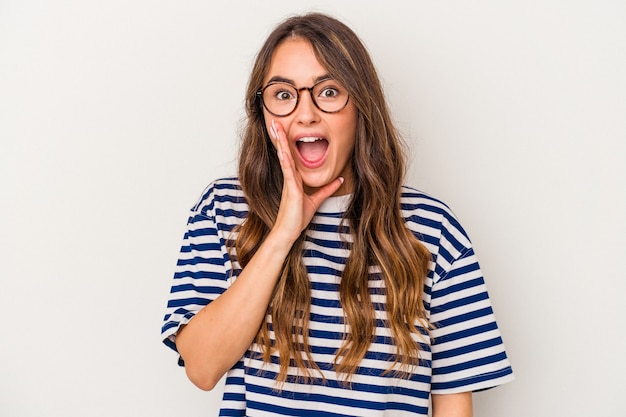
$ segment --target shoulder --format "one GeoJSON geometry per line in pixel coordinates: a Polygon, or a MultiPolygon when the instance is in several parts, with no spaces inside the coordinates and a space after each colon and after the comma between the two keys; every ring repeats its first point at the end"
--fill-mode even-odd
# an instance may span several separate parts
{"type": "Polygon", "coordinates": [[[403,186],[401,194],[401,208],[404,218],[408,220],[415,216],[421,217],[426,221],[430,223],[452,224],[460,226],[456,216],[450,207],[445,203],[439,199],[409,186],[403,186]]]}
{"type": "Polygon", "coordinates": [[[243,213],[247,212],[247,204],[238,178],[234,177],[228,177],[215,180],[208,185],[203,191],[201,195],[192,208],[191,211],[204,216],[211,217],[217,214],[224,214],[225,210],[232,212],[243,213]]]}
{"type": "Polygon", "coordinates": [[[439,199],[430,195],[410,186],[404,185],[401,189],[401,202],[403,211],[420,210],[438,214],[444,216],[454,216],[449,206],[439,199]]]}
{"type": "Polygon", "coordinates": [[[437,253],[442,245],[457,253],[462,253],[471,247],[471,243],[465,231],[457,217],[449,206],[439,199],[409,186],[403,186],[401,196],[401,210],[408,228],[414,232],[418,238],[430,248],[432,252],[437,253]]]}

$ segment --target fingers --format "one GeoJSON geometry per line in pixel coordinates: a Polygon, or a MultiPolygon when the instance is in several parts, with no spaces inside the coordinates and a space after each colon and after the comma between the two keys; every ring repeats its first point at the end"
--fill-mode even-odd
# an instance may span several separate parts
{"type": "Polygon", "coordinates": [[[281,124],[277,123],[272,119],[271,124],[271,130],[273,133],[274,138],[276,142],[279,159],[282,161],[286,159],[284,154],[288,152],[291,157],[288,143],[283,129],[281,124]]]}
{"type": "Polygon", "coordinates": [[[272,120],[270,128],[270,134],[274,140],[284,180],[280,205],[276,220],[274,227],[275,232],[279,233],[289,241],[295,241],[308,222],[305,218],[303,209],[305,198],[301,180],[295,168],[286,136],[284,131],[281,125],[272,120]]]}
{"type": "Polygon", "coordinates": [[[274,141],[277,151],[278,156],[281,161],[283,160],[283,156],[281,148],[281,145],[279,137],[274,120],[271,121],[270,131],[270,135],[274,141]]]}
{"type": "Polygon", "coordinates": [[[284,131],[281,125],[273,120],[271,122],[270,133],[273,137],[275,141],[277,152],[281,165],[285,179],[293,179],[295,175],[294,169],[295,165],[292,157],[290,148],[284,131]]]}

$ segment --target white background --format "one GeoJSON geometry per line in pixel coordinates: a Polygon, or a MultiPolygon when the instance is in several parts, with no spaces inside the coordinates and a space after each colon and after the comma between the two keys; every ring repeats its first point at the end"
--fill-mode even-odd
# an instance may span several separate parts
{"type": "Polygon", "coordinates": [[[625,252],[626,78],[626,4],[622,1],[300,1],[227,2],[142,0],[80,1],[0,0],[0,319],[0,416],[216,416],[220,392],[202,393],[188,382],[174,355],[160,343],[161,320],[189,207],[211,179],[234,173],[245,86],[253,57],[271,28],[286,15],[307,10],[329,11],[351,26],[368,45],[384,83],[397,123],[413,149],[408,183],[443,199],[454,209],[477,246],[496,313],[517,379],[511,384],[475,395],[477,417],[624,416],[626,287],[622,264],[625,252]]]}

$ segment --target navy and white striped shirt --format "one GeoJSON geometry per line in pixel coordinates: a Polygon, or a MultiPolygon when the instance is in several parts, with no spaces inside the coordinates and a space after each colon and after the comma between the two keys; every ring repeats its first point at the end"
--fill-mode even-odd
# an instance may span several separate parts
{"type": "MultiPolygon", "coordinates": [[[[513,376],[478,263],[467,235],[446,205],[412,188],[404,187],[402,191],[402,213],[408,227],[433,255],[424,289],[424,302],[428,317],[437,327],[432,333],[432,341],[415,338],[420,344],[420,362],[409,379],[385,372],[395,351],[389,329],[385,327],[386,313],[378,310],[374,341],[347,387],[333,369],[336,351],[343,344],[344,316],[339,299],[339,282],[349,251],[344,243],[352,241],[347,226],[340,220],[352,196],[330,197],[322,204],[308,228],[303,255],[311,282],[312,298],[309,330],[311,354],[326,378],[308,384],[299,382],[297,368],[290,368],[287,381],[279,391],[274,382],[279,369],[277,356],[268,365],[258,358],[259,347],[253,344],[245,355],[228,373],[220,412],[220,416],[427,416],[430,393],[454,393],[487,389],[512,380],[513,376]]],[[[238,276],[240,265],[231,263],[225,241],[233,238],[231,230],[245,219],[248,208],[237,178],[228,178],[212,183],[191,211],[175,274],[162,330],[164,343],[175,350],[176,332],[200,310],[226,290],[238,276]]],[[[374,291],[384,285],[373,270],[369,283],[374,301],[384,303],[384,291],[374,291]]]]}

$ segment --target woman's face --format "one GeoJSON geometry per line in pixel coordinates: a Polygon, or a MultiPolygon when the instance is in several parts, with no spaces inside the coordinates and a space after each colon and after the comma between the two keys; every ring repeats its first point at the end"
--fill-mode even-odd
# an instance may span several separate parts
{"type": "MultiPolygon", "coordinates": [[[[305,191],[309,194],[340,176],[344,178],[344,183],[335,195],[350,193],[353,188],[353,175],[351,163],[355,142],[357,119],[357,110],[350,99],[347,106],[337,113],[325,113],[315,106],[308,91],[301,90],[299,103],[295,111],[287,116],[281,117],[274,116],[263,108],[266,127],[269,133],[272,120],[284,128],[291,154],[305,187],[305,191]]],[[[328,75],[327,70],[318,61],[310,44],[305,40],[296,38],[286,40],[277,47],[272,56],[269,68],[263,86],[274,80],[287,81],[298,89],[311,86],[328,75]]]]}

